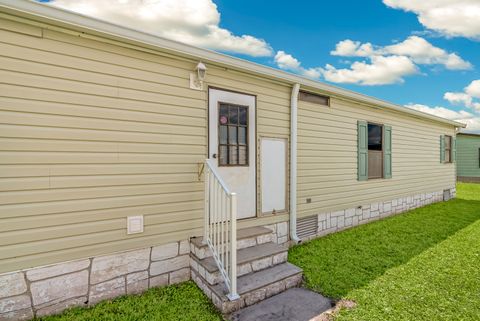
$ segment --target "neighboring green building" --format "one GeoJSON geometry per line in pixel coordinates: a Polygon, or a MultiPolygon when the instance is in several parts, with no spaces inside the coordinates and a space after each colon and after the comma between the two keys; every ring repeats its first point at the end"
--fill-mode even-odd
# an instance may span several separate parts
{"type": "Polygon", "coordinates": [[[457,180],[467,182],[480,182],[480,134],[476,134],[459,133],[457,136],[457,180]]]}

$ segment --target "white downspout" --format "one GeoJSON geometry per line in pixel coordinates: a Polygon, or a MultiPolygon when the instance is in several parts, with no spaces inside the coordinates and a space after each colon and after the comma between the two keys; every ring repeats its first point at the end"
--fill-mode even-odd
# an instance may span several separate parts
{"type": "Polygon", "coordinates": [[[292,88],[291,99],[291,121],[290,128],[291,126],[290,137],[290,234],[291,240],[297,243],[301,242],[297,235],[296,227],[297,215],[296,211],[297,209],[297,142],[297,115],[298,97],[300,86],[297,82],[292,88]]]}

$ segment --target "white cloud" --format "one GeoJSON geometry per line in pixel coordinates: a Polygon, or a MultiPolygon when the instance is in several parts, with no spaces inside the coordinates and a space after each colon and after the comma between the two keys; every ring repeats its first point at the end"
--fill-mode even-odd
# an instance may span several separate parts
{"type": "Polygon", "coordinates": [[[460,104],[478,111],[480,113],[480,101],[477,99],[480,99],[480,80],[473,80],[468,86],[464,88],[464,92],[448,92],[444,94],[444,99],[448,100],[451,104],[460,104]]]}
{"type": "Polygon", "coordinates": [[[291,55],[286,53],[283,51],[278,51],[275,56],[274,59],[277,64],[279,68],[287,70],[295,71],[299,71],[301,69],[301,65],[299,61],[291,55]]]}
{"type": "Polygon", "coordinates": [[[161,36],[193,45],[211,49],[255,56],[272,56],[272,50],[269,44],[264,40],[248,35],[235,35],[229,30],[220,27],[220,14],[213,0],[74,0],[52,0],[51,4],[73,11],[161,36]]]}
{"type": "Polygon", "coordinates": [[[434,46],[423,38],[416,36],[411,36],[402,42],[385,47],[384,52],[397,55],[403,55],[411,58],[416,63],[430,65],[437,64],[444,65],[447,69],[456,70],[472,69],[472,65],[454,53],[449,53],[442,49],[434,46]]]}
{"type": "Polygon", "coordinates": [[[480,39],[480,1],[476,0],[383,0],[384,4],[392,8],[399,9],[417,14],[419,22],[427,28],[435,31],[445,36],[450,37],[458,36],[476,39],[480,39]]]}
{"type": "Polygon", "coordinates": [[[430,107],[425,105],[419,104],[407,104],[406,107],[426,113],[467,124],[467,127],[464,131],[480,133],[480,114],[475,114],[468,112],[464,110],[456,111],[452,110],[442,107],[430,107]]]}
{"type": "Polygon", "coordinates": [[[347,39],[336,44],[335,50],[331,51],[331,55],[337,56],[350,57],[369,57],[375,54],[375,51],[371,43],[367,43],[363,44],[358,41],[354,41],[347,39]]]}
{"type": "Polygon", "coordinates": [[[461,104],[465,106],[470,106],[472,103],[472,97],[469,95],[465,93],[457,92],[448,92],[444,94],[444,99],[448,101],[453,104],[461,104]]]}
{"type": "Polygon", "coordinates": [[[403,77],[417,73],[418,70],[414,63],[408,58],[403,56],[389,56],[385,57],[381,56],[374,56],[370,58],[372,63],[360,62],[354,62],[349,69],[338,69],[330,65],[326,65],[325,69],[321,72],[326,80],[337,83],[345,83],[365,85],[381,85],[399,83],[405,82],[404,81],[403,77]]]}
{"type": "Polygon", "coordinates": [[[337,43],[335,50],[330,53],[333,55],[347,57],[361,57],[384,56],[392,55],[409,57],[415,64],[434,65],[442,65],[451,70],[465,70],[473,68],[471,64],[463,59],[455,53],[449,53],[443,49],[434,46],[429,42],[423,38],[418,36],[411,36],[402,42],[396,44],[383,47],[379,46],[375,46],[370,43],[362,43],[358,41],[344,40],[337,43]]]}
{"type": "Polygon", "coordinates": [[[480,80],[474,80],[476,81],[472,81],[465,89],[465,92],[472,97],[479,98],[480,98],[480,80]]]}
{"type": "Polygon", "coordinates": [[[317,79],[321,77],[322,73],[321,68],[312,68],[306,69],[302,67],[300,62],[295,58],[291,55],[283,51],[278,51],[273,59],[279,68],[297,73],[310,78],[317,79]]]}
{"type": "Polygon", "coordinates": [[[279,68],[290,71],[312,78],[317,79],[321,77],[330,82],[355,84],[364,85],[380,85],[398,83],[404,82],[403,77],[417,73],[418,70],[413,62],[409,58],[402,56],[390,56],[386,57],[380,56],[374,56],[370,58],[371,63],[361,62],[354,62],[349,69],[338,69],[331,65],[327,64],[324,68],[320,67],[309,68],[307,69],[302,66],[299,60],[283,51],[278,51],[274,58],[275,62],[279,68]]]}

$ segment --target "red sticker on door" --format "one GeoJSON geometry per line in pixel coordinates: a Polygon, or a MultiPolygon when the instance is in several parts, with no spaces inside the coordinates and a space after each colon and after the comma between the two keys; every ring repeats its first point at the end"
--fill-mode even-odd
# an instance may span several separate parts
{"type": "Polygon", "coordinates": [[[222,125],[227,124],[228,120],[226,116],[221,116],[220,118],[220,122],[222,125]]]}

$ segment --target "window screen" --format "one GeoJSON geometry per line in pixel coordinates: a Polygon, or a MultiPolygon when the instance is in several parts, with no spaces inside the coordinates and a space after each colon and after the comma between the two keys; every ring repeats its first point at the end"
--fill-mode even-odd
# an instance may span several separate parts
{"type": "Polygon", "coordinates": [[[371,124],[369,122],[368,127],[368,178],[383,178],[383,125],[371,124]]]}
{"type": "Polygon", "coordinates": [[[452,162],[452,157],[451,159],[452,152],[451,154],[452,146],[452,137],[450,136],[445,136],[445,162],[448,163],[452,162]]]}
{"type": "Polygon", "coordinates": [[[220,103],[219,108],[218,130],[219,136],[219,166],[248,166],[248,107],[236,105],[220,103]]]}

